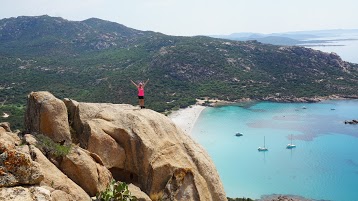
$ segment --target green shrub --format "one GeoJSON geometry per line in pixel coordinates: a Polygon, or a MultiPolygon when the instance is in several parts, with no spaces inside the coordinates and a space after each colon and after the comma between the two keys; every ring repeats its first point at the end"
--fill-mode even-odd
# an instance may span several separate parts
{"type": "Polygon", "coordinates": [[[99,193],[96,197],[96,201],[137,201],[137,199],[136,197],[131,195],[131,193],[128,189],[128,185],[124,182],[119,182],[121,181],[116,182],[115,180],[112,180],[110,184],[105,191],[99,193]]]}
{"type": "Polygon", "coordinates": [[[51,138],[42,134],[37,134],[33,136],[36,138],[37,142],[36,147],[38,148],[44,153],[49,156],[59,157],[64,156],[65,156],[69,153],[71,149],[71,145],[62,145],[59,143],[54,142],[51,138]]]}

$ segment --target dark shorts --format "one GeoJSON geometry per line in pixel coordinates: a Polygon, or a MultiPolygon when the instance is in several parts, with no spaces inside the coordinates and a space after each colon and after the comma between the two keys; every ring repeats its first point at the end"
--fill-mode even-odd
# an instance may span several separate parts
{"type": "Polygon", "coordinates": [[[138,96],[138,99],[144,99],[144,96],[138,96]]]}

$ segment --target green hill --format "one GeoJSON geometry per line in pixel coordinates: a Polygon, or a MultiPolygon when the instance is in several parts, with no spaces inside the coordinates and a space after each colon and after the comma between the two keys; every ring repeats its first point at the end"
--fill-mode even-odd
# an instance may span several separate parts
{"type": "MultiPolygon", "coordinates": [[[[2,76],[0,83],[0,102],[4,102],[0,112],[5,111],[20,115],[28,93],[32,91],[47,90],[59,98],[69,97],[79,101],[124,103],[137,104],[136,91],[128,79],[143,80],[150,79],[146,89],[146,106],[161,112],[177,107],[185,107],[196,102],[194,98],[209,97],[233,101],[243,98],[262,100],[275,100],[292,99],[296,97],[307,97],[336,95],[345,96],[358,96],[358,65],[342,61],[339,56],[301,47],[286,47],[264,44],[254,41],[240,42],[200,36],[194,37],[184,37],[170,36],[159,33],[140,31],[115,23],[93,18],[82,21],[72,21],[46,16],[20,17],[0,20],[0,72],[2,76]]],[[[16,126],[21,126],[18,120],[16,126]]]]}

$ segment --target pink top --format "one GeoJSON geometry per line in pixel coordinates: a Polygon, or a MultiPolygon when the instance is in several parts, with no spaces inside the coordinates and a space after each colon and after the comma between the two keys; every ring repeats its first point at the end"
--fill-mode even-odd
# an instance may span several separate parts
{"type": "Polygon", "coordinates": [[[144,88],[142,87],[143,88],[138,87],[138,96],[144,96],[144,88]]]}

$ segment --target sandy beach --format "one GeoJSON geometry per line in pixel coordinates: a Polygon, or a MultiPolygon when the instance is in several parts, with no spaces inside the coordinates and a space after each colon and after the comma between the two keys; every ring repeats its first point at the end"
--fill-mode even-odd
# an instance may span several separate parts
{"type": "Polygon", "coordinates": [[[199,105],[198,105],[194,105],[192,106],[184,109],[180,109],[176,111],[173,111],[168,117],[179,127],[186,133],[190,135],[193,127],[201,112],[207,107],[199,105]]]}

